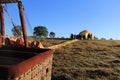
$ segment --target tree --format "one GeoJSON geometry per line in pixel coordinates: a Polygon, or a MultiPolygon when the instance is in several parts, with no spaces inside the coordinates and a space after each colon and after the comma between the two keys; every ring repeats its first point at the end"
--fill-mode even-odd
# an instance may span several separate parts
{"type": "Polygon", "coordinates": [[[70,36],[70,39],[73,39],[74,37],[74,35],[72,33],[70,36]]]}
{"type": "Polygon", "coordinates": [[[79,39],[79,35],[76,35],[76,39],[79,39]]]}
{"type": "Polygon", "coordinates": [[[50,38],[55,38],[55,33],[54,32],[50,32],[50,35],[49,33],[50,38]]]}
{"type": "Polygon", "coordinates": [[[98,40],[99,38],[95,36],[94,35],[94,39],[98,40]]]}
{"type": "Polygon", "coordinates": [[[110,38],[110,40],[113,40],[113,38],[110,38]]]}
{"type": "Polygon", "coordinates": [[[44,26],[38,26],[34,28],[34,32],[33,33],[35,36],[46,37],[48,36],[48,31],[46,27],[44,26]]]}
{"type": "Polygon", "coordinates": [[[16,37],[20,37],[22,34],[22,27],[20,25],[16,25],[18,26],[13,27],[11,31],[12,31],[13,35],[16,37]]]}
{"type": "Polygon", "coordinates": [[[107,40],[105,38],[101,38],[101,40],[107,40]]]}
{"type": "Polygon", "coordinates": [[[77,35],[75,34],[74,33],[73,38],[76,39],[77,35]]]}

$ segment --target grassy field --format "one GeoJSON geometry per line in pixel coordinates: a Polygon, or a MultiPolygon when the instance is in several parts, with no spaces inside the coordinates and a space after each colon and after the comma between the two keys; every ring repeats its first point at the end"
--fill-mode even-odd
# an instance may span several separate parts
{"type": "Polygon", "coordinates": [[[56,49],[55,52],[53,62],[52,76],[52,80],[120,80],[120,41],[101,40],[85,41],[84,40],[82,41],[75,42],[66,46],[56,49]]]}
{"type": "Polygon", "coordinates": [[[28,37],[28,39],[31,43],[33,41],[37,41],[41,42],[44,47],[47,47],[55,45],[60,44],[66,41],[70,41],[67,39],[46,39],[38,37],[28,37]]]}

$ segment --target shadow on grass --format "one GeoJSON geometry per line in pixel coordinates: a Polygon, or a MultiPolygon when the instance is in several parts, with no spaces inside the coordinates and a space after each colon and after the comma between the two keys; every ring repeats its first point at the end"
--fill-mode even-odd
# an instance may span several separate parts
{"type": "Polygon", "coordinates": [[[63,75],[59,76],[52,76],[52,79],[50,80],[70,80],[68,79],[63,75]]]}

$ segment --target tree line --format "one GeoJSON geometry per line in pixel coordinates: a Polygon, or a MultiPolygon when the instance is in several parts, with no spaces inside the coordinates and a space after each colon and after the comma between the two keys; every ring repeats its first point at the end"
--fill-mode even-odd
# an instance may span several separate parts
{"type": "MultiPolygon", "coordinates": [[[[40,36],[42,38],[47,38],[49,34],[50,39],[51,38],[55,38],[56,34],[55,32],[48,32],[48,31],[47,27],[43,26],[37,26],[35,27],[34,28],[33,35],[36,36],[40,36]]],[[[12,31],[13,35],[13,36],[18,37],[22,36],[23,35],[22,31],[22,27],[18,25],[18,26],[13,27],[11,31],[12,31]]],[[[80,39],[80,35],[72,34],[71,33],[69,39],[80,39]]],[[[98,40],[99,38],[94,36],[94,39],[98,40]]],[[[106,38],[102,38],[99,40],[106,40],[106,38]]],[[[109,40],[113,40],[111,37],[109,40]]],[[[66,38],[62,37],[60,38],[64,38],[64,39],[66,38]]]]}
{"type": "MultiPolygon", "coordinates": [[[[47,38],[48,37],[48,33],[50,38],[55,38],[55,34],[56,36],[55,32],[51,32],[49,33],[47,28],[44,26],[37,26],[33,28],[35,29],[34,30],[33,35],[35,36],[39,36],[43,38],[47,38]]],[[[23,32],[22,34],[22,27],[18,25],[18,26],[13,27],[11,31],[12,31],[13,36],[18,37],[22,36],[23,32]]]]}

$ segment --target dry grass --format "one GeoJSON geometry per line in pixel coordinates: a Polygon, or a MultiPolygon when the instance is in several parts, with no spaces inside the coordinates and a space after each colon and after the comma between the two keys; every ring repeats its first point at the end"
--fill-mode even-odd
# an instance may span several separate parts
{"type": "Polygon", "coordinates": [[[63,39],[46,39],[38,37],[28,37],[29,42],[36,41],[37,41],[41,42],[44,47],[47,47],[55,45],[62,43],[69,40],[65,39],[67,40],[63,39]]]}
{"type": "Polygon", "coordinates": [[[93,41],[79,41],[60,48],[56,50],[54,55],[53,64],[52,80],[120,80],[120,46],[120,41],[108,41],[100,40],[97,40],[93,41]]]}

